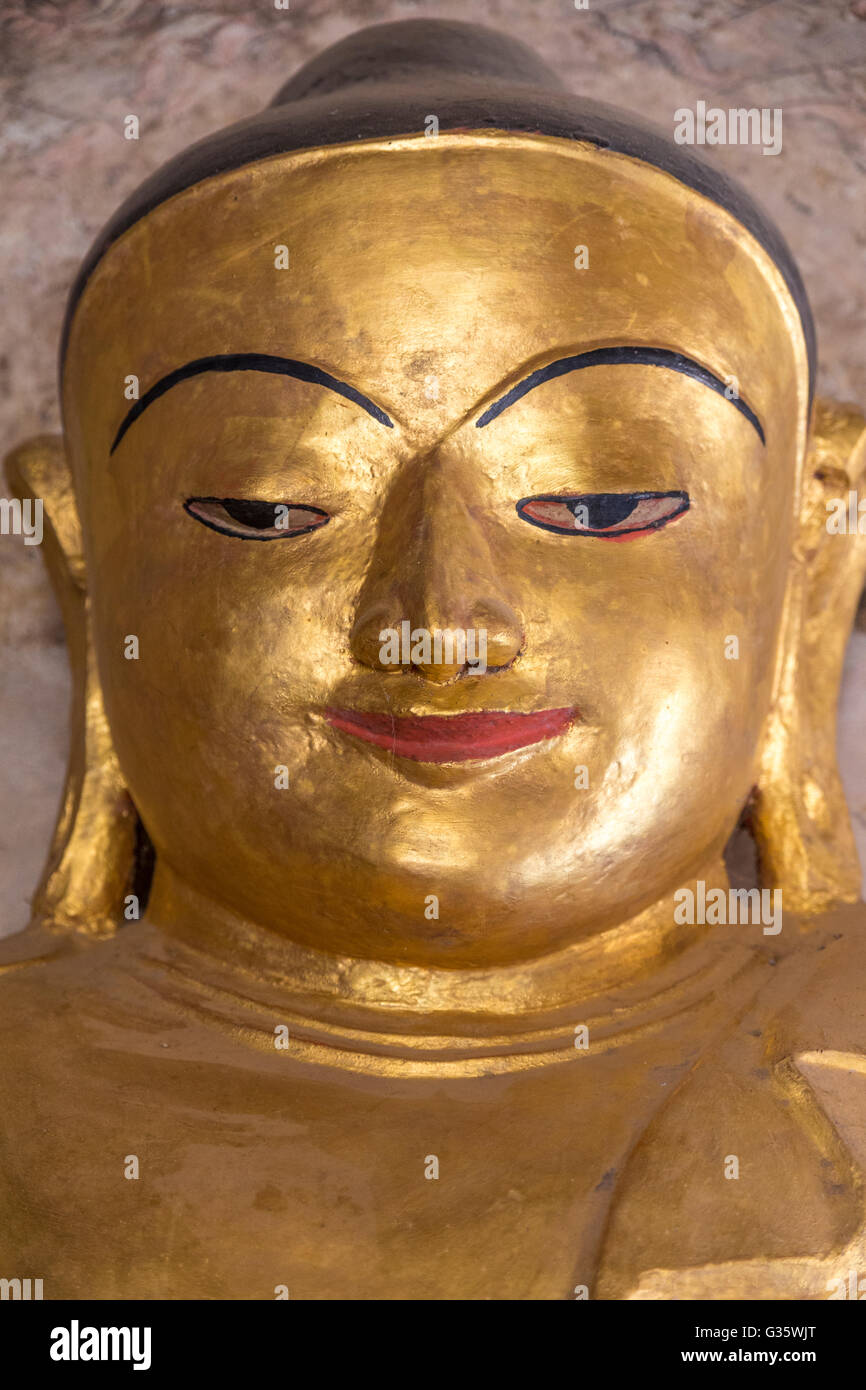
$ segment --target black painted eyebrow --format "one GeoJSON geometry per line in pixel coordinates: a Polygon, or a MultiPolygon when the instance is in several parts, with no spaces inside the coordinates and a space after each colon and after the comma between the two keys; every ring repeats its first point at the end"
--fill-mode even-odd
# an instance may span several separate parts
{"type": "Polygon", "coordinates": [[[691,377],[724,397],[750,422],[765,445],[765,433],[759,418],[749,405],[739,397],[726,396],[726,383],[691,358],[667,349],[619,346],[592,350],[558,360],[534,372],[508,391],[485,411],[476,423],[478,428],[484,427],[521,398],[547,380],[581,369],[597,365],[648,365],[666,368],[691,377]]]}
{"type": "Polygon", "coordinates": [[[355,388],[341,381],[322,369],[300,361],[266,354],[247,353],[215,355],[196,359],[169,373],[152,386],[130,409],[122,422],[109,451],[112,455],[127,431],[148,406],[180,382],[203,373],[216,372],[254,371],[291,377],[327,388],[360,406],[381,424],[393,429],[393,423],[381,408],[355,388]]]}

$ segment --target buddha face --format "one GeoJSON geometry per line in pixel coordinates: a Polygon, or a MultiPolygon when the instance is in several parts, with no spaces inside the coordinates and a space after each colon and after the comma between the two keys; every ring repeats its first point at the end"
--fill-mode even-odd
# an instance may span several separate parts
{"type": "Polygon", "coordinates": [[[663,174],[628,158],[544,138],[442,136],[276,157],[197,186],[147,215],[98,265],[75,317],[65,373],[65,415],[84,527],[100,678],[120,767],[157,850],[158,872],[172,871],[193,891],[305,946],[358,956],[458,968],[532,959],[613,925],[652,903],[720,852],[750,791],[773,682],[792,536],[806,373],[792,311],[768,258],[728,216],[663,174]],[[130,375],[139,379],[138,400],[123,393],[130,375]]]}

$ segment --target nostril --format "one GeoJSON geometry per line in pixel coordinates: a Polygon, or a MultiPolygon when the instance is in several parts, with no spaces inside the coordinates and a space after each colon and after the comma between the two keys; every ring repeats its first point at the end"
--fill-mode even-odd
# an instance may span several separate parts
{"type": "Polygon", "coordinates": [[[502,669],[510,665],[522,652],[525,644],[525,635],[522,620],[506,601],[493,598],[484,598],[472,606],[472,622],[475,630],[486,633],[487,669],[502,669]]]}
{"type": "Polygon", "coordinates": [[[478,674],[508,667],[522,651],[523,631],[519,618],[506,603],[493,599],[486,599],[464,607],[463,612],[471,611],[473,620],[465,625],[427,614],[420,623],[405,617],[395,618],[389,605],[381,604],[365,609],[354,624],[350,640],[352,654],[364,664],[383,672],[412,670],[438,683],[446,683],[462,675],[478,674]]]}
{"type": "MultiPolygon", "coordinates": [[[[349,644],[353,656],[366,666],[382,668],[381,651],[383,639],[381,633],[393,630],[393,614],[383,602],[373,607],[369,607],[357,616],[349,636],[349,644]]],[[[383,669],[388,669],[387,663],[383,669]]]]}

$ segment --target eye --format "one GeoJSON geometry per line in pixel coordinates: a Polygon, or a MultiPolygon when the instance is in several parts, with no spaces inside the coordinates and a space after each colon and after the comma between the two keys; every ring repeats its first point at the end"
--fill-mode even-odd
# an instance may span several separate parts
{"type": "Polygon", "coordinates": [[[317,507],[280,502],[219,498],[190,498],[183,505],[188,513],[207,527],[233,537],[265,541],[299,536],[324,526],[330,518],[328,514],[317,507]]]}
{"type": "Polygon", "coordinates": [[[580,535],[621,540],[632,539],[659,529],[687,511],[690,505],[688,495],[685,491],[582,494],[573,496],[544,495],[523,499],[516,504],[518,515],[531,524],[558,534],[580,535]]]}

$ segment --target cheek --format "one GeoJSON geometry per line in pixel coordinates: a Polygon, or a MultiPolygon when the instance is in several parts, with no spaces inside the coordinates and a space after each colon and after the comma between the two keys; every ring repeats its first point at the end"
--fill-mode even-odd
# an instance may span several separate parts
{"type": "MultiPolygon", "coordinates": [[[[690,777],[708,791],[715,782],[721,794],[738,796],[751,775],[755,750],[770,699],[787,572],[788,537],[783,502],[775,532],[768,532],[761,508],[751,523],[739,506],[726,511],[702,498],[704,504],[657,534],[619,545],[593,538],[533,541],[534,576],[526,565],[527,588],[533,593],[526,660],[542,680],[572,694],[586,721],[598,729],[597,773],[620,764],[618,775],[605,783],[606,795],[617,795],[652,768],[652,781],[671,792],[680,782],[686,795],[690,777]]],[[[653,784],[648,784],[645,811],[654,804],[653,784]]]]}
{"type": "MultiPolygon", "coordinates": [[[[129,626],[139,629],[138,659],[128,660],[100,625],[99,648],[106,709],[122,774],[158,851],[170,857],[180,854],[211,883],[220,878],[226,847],[255,866],[259,854],[285,847],[315,797],[315,783],[307,786],[306,766],[313,760],[318,733],[309,720],[307,691],[301,699],[282,658],[293,639],[283,633],[282,646],[264,643],[252,650],[242,619],[221,622],[197,594],[188,600],[140,610],[129,626]]],[[[263,866],[248,870],[255,876],[263,866]]]]}
{"type": "Polygon", "coordinates": [[[187,591],[177,587],[157,603],[145,601],[137,585],[148,591],[146,567],[128,586],[125,604],[101,604],[95,614],[99,666],[107,701],[128,721],[138,742],[166,739],[174,726],[195,727],[195,744],[185,752],[192,757],[196,748],[238,740],[246,744],[280,738],[279,728],[304,713],[327,686],[329,645],[313,613],[303,605],[288,605],[281,593],[234,586],[230,600],[201,584],[187,591]]]}
{"type": "Polygon", "coordinates": [[[123,776],[158,850],[183,853],[213,876],[220,868],[213,860],[213,844],[236,844],[255,857],[268,845],[273,854],[299,835],[321,793],[321,736],[315,711],[328,703],[327,693],[341,650],[317,585],[288,587],[282,576],[268,575],[236,551],[256,552],[266,547],[237,542],[222,566],[208,560],[206,574],[196,583],[180,581],[190,571],[186,558],[149,550],[135,552],[128,565],[98,575],[95,632],[106,707],[123,776]],[[137,656],[126,659],[127,637],[137,637],[137,656]]]}
{"type": "Polygon", "coordinates": [[[348,645],[350,577],[340,572],[336,548],[320,541],[328,532],[266,542],[227,537],[208,529],[187,515],[179,503],[160,501],[158,497],[135,496],[135,506],[118,512],[129,520],[100,533],[93,550],[96,621],[106,684],[159,700],[160,690],[174,690],[184,705],[219,729],[233,722],[239,710],[249,723],[313,695],[329,677],[334,658],[348,645]],[[141,657],[134,672],[116,662],[127,633],[138,636],[141,657]]]}

